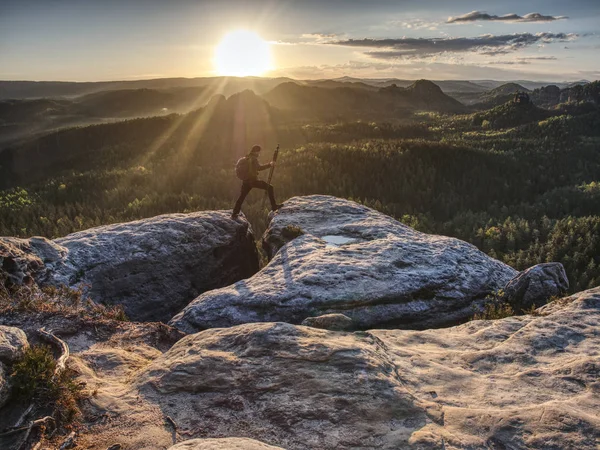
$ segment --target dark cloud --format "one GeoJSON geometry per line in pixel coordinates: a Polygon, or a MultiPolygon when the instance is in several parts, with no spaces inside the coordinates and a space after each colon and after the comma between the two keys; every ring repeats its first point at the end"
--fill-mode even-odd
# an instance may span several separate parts
{"type": "Polygon", "coordinates": [[[487,13],[479,11],[472,11],[472,12],[456,17],[449,17],[446,23],[463,23],[479,21],[495,21],[518,22],[549,22],[569,18],[565,16],[550,16],[537,13],[531,13],[521,16],[513,13],[504,15],[503,16],[491,15],[487,13]]]}
{"type": "Polygon", "coordinates": [[[442,38],[413,38],[383,39],[353,39],[330,42],[329,45],[336,45],[380,49],[367,53],[371,56],[383,59],[398,58],[413,58],[424,57],[444,53],[456,53],[476,51],[480,54],[493,56],[513,52],[519,49],[536,44],[567,41],[577,38],[576,34],[554,33],[543,32],[535,34],[527,33],[504,35],[485,35],[474,37],[442,38]]]}

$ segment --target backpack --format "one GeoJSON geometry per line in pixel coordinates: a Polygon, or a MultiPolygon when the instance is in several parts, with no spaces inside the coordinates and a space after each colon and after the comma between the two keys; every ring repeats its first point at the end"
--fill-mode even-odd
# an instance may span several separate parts
{"type": "Polygon", "coordinates": [[[249,165],[250,165],[248,156],[247,156],[240,158],[237,162],[235,167],[236,175],[240,180],[244,181],[248,179],[249,177],[249,165]]]}

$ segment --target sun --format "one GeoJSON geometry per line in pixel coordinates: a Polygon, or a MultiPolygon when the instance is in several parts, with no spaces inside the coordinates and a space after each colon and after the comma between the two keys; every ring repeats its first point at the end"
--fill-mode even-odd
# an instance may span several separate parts
{"type": "Polygon", "coordinates": [[[228,76],[259,76],[272,69],[272,58],[270,44],[254,32],[246,30],[237,30],[229,33],[224,37],[215,49],[214,58],[213,62],[216,70],[219,75],[228,76]]]}

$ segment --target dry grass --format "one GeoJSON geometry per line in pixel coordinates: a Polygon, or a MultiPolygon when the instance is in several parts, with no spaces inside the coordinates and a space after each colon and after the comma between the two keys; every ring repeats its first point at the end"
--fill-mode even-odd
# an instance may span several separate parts
{"type": "Polygon", "coordinates": [[[84,296],[82,288],[72,289],[64,286],[58,287],[53,286],[41,288],[36,285],[24,285],[7,287],[0,279],[0,315],[22,312],[35,313],[56,313],[66,315],[76,315],[84,319],[106,319],[122,321],[128,320],[121,305],[109,306],[101,305],[93,302],[84,296]]]}

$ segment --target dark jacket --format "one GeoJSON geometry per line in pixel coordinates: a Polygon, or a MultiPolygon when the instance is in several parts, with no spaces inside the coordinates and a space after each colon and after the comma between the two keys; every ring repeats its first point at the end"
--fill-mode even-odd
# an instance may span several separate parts
{"type": "Polygon", "coordinates": [[[248,158],[249,163],[248,178],[250,180],[256,180],[258,177],[258,172],[270,168],[270,164],[266,164],[262,165],[259,163],[257,155],[254,153],[249,153],[248,158]]]}

